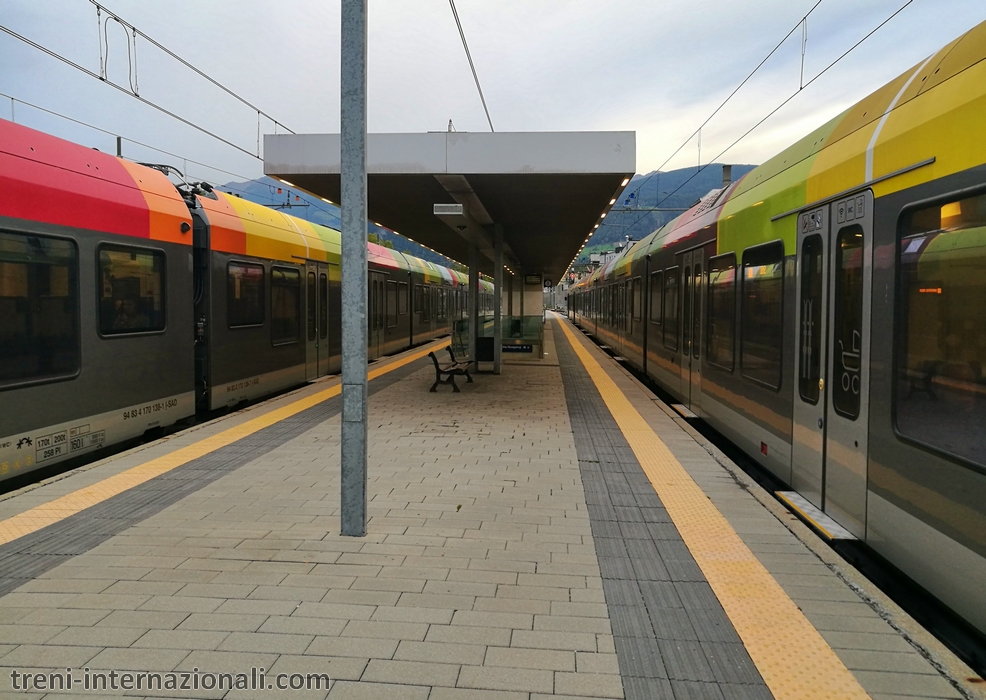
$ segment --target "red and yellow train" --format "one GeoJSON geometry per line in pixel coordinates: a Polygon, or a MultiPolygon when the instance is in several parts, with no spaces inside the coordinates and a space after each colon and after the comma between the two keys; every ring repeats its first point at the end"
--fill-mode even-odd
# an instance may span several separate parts
{"type": "MultiPolygon", "coordinates": [[[[256,399],[340,369],[340,233],[202,185],[176,187],[164,173],[0,119],[0,480],[104,448],[196,414],[256,399]]],[[[465,316],[466,275],[369,243],[369,358],[391,353],[449,333],[454,320],[465,316]]],[[[492,285],[481,279],[482,308],[491,308],[492,285]]]]}

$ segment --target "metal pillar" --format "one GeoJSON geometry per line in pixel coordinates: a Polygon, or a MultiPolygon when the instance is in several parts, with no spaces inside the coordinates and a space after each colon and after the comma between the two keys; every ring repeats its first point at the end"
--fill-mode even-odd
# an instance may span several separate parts
{"type": "Polygon", "coordinates": [[[507,317],[513,317],[514,301],[514,280],[515,276],[512,274],[508,280],[508,300],[507,317]]]}
{"type": "Polygon", "coordinates": [[[473,245],[469,245],[469,252],[468,310],[469,326],[469,359],[475,361],[477,356],[477,338],[479,334],[479,270],[478,249],[473,245]]]}
{"type": "Polygon", "coordinates": [[[367,502],[367,249],[366,109],[367,0],[341,0],[341,159],[342,309],[342,377],[341,472],[341,535],[359,537],[366,536],[367,502]]]}
{"type": "Polygon", "coordinates": [[[494,374],[501,374],[502,335],[501,320],[501,306],[503,290],[503,229],[501,224],[497,223],[494,227],[494,356],[494,374]]]}

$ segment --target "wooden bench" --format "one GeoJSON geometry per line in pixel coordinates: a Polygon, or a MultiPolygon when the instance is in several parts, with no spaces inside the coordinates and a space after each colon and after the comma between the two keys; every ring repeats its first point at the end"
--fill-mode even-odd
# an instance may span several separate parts
{"type": "Polygon", "coordinates": [[[436,376],[435,382],[429,390],[434,393],[440,383],[451,384],[454,392],[458,393],[460,390],[455,382],[455,376],[465,376],[468,384],[473,382],[468,370],[468,362],[457,362],[451,349],[447,347],[452,362],[444,365],[439,362],[434,352],[429,352],[428,356],[432,359],[435,368],[436,376]]]}

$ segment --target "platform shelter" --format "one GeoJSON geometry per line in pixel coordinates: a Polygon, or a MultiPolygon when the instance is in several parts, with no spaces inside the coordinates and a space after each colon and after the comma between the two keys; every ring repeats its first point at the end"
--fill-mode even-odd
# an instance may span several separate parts
{"type": "MultiPolygon", "coordinates": [[[[493,276],[496,297],[503,301],[493,312],[494,372],[499,372],[504,335],[501,329],[541,327],[529,317],[541,317],[542,287],[557,283],[606,215],[635,171],[635,132],[515,132],[503,133],[434,132],[398,134],[368,134],[366,150],[369,219],[426,246],[440,254],[469,265],[471,281],[477,280],[480,273],[493,276]],[[511,320],[502,324],[501,308],[511,320]]],[[[265,174],[334,203],[340,202],[340,134],[281,134],[265,136],[265,174]]],[[[480,331],[477,287],[470,283],[469,356],[476,358],[476,338],[480,331]]]]}

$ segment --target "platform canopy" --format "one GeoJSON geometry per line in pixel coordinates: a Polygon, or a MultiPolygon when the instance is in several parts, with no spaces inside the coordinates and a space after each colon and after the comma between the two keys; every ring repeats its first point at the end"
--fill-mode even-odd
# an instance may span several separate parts
{"type": "MultiPolygon", "coordinates": [[[[493,225],[502,225],[505,245],[505,263],[514,273],[537,274],[557,282],[635,171],[635,132],[535,132],[489,133],[437,132],[422,134],[369,134],[367,144],[368,214],[371,220],[465,264],[470,243],[480,250],[480,271],[493,274],[493,225]],[[463,205],[438,209],[448,213],[436,213],[436,205],[463,205]]],[[[334,203],[340,202],[340,136],[336,134],[266,135],[264,173],[334,203]]]]}

